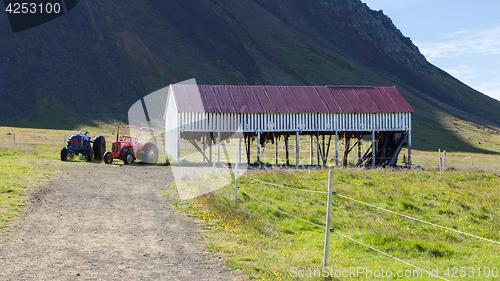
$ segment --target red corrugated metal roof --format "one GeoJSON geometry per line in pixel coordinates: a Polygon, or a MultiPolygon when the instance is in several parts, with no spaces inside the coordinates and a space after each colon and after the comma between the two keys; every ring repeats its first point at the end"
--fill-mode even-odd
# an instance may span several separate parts
{"type": "Polygon", "coordinates": [[[415,112],[395,87],[372,87],[318,86],[243,86],[221,85],[185,85],[175,84],[170,86],[175,98],[179,112],[241,113],[410,113],[415,112]]]}

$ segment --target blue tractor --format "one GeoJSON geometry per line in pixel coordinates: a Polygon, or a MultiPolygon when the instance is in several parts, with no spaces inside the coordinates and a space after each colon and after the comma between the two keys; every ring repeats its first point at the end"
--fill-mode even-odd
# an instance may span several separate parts
{"type": "Polygon", "coordinates": [[[81,154],[85,156],[87,161],[91,162],[93,158],[101,158],[106,150],[106,145],[104,136],[97,135],[92,142],[92,137],[88,136],[89,132],[87,131],[83,131],[78,134],[71,135],[67,141],[67,147],[63,147],[61,150],[61,161],[67,161],[68,156],[77,155],[81,154]]]}

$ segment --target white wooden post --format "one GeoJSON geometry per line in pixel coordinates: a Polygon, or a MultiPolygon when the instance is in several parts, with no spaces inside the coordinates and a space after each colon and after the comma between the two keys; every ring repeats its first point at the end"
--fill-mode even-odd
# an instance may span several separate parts
{"type": "Polygon", "coordinates": [[[444,150],[443,155],[444,156],[443,159],[443,167],[446,167],[446,150],[444,150]]]}
{"type": "Polygon", "coordinates": [[[239,153],[237,150],[236,154],[235,171],[235,204],[239,203],[238,202],[238,169],[239,157],[239,153]]]}
{"type": "Polygon", "coordinates": [[[64,135],[64,139],[63,143],[66,144],[67,141],[66,134],[64,135]]]}
{"type": "Polygon", "coordinates": [[[261,134],[259,130],[257,138],[257,162],[260,162],[260,142],[261,134]]]}
{"type": "Polygon", "coordinates": [[[372,131],[372,166],[374,167],[376,166],[375,153],[376,153],[375,150],[376,145],[375,144],[375,131],[372,131]]]}
{"type": "Polygon", "coordinates": [[[328,263],[329,242],[331,222],[332,201],[333,189],[333,171],[329,172],[328,192],[327,213],[326,220],[325,233],[325,237],[324,254],[323,267],[327,267],[328,263]]]}
{"type": "Polygon", "coordinates": [[[15,134],[12,134],[13,138],[13,145],[15,146],[16,145],[15,138],[15,134]]]}

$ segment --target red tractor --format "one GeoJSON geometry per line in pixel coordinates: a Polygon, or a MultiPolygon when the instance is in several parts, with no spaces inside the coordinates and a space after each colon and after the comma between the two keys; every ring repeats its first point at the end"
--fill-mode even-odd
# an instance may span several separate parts
{"type": "Polygon", "coordinates": [[[143,162],[153,164],[158,161],[159,151],[156,143],[156,139],[154,133],[154,129],[146,127],[141,127],[130,125],[128,125],[120,138],[118,130],[117,135],[117,140],[112,143],[112,150],[105,153],[103,157],[106,164],[111,164],[115,158],[120,159],[127,165],[132,164],[137,159],[143,162]]]}

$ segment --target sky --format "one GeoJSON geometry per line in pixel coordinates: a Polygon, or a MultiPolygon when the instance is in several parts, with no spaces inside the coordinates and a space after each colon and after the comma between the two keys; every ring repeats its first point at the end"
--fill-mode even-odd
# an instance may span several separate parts
{"type": "Polygon", "coordinates": [[[476,1],[462,0],[360,0],[374,10],[383,10],[384,14],[390,17],[396,26],[405,36],[410,38],[429,62],[444,70],[471,87],[500,101],[500,0],[480,0],[476,1]]]}

